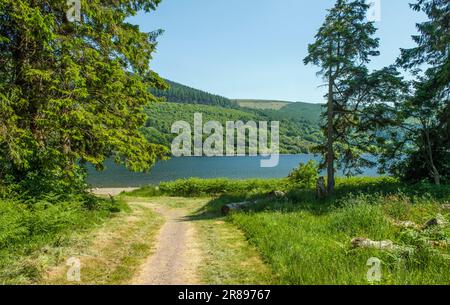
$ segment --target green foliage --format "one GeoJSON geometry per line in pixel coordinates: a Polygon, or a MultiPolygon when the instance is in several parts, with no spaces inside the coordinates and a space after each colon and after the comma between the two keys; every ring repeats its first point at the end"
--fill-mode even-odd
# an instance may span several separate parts
{"type": "Polygon", "coordinates": [[[227,179],[210,179],[206,180],[194,178],[189,179],[183,179],[172,182],[162,183],[160,185],[160,190],[165,194],[171,194],[190,197],[197,196],[205,196],[217,195],[226,193],[230,194],[234,194],[238,193],[245,194],[253,192],[270,192],[276,190],[280,185],[281,180],[271,179],[265,180],[261,179],[243,180],[237,180],[235,181],[227,179]]]}
{"type": "Polygon", "coordinates": [[[158,6],[159,0],[137,0],[100,2],[81,0],[81,22],[69,22],[66,18],[67,5],[65,1],[43,1],[1,0],[0,5],[0,114],[0,179],[5,183],[23,182],[28,185],[35,185],[37,192],[42,181],[44,193],[47,189],[46,184],[57,182],[64,186],[67,191],[72,191],[71,186],[80,184],[79,165],[88,162],[100,169],[106,158],[111,157],[135,171],[146,170],[167,152],[163,147],[150,144],[137,130],[145,121],[145,115],[142,110],[143,106],[157,99],[147,90],[152,87],[164,88],[164,82],[149,67],[149,62],[156,46],[155,40],[160,32],[142,33],[138,27],[127,23],[127,18],[142,10],[148,12],[158,6]]]}
{"type": "MultiPolygon", "coordinates": [[[[400,182],[398,179],[390,177],[362,177],[342,178],[340,177],[336,179],[336,191],[335,196],[318,205],[314,195],[315,189],[311,179],[303,179],[304,175],[299,175],[300,181],[310,181],[309,186],[299,191],[299,187],[292,183],[289,178],[279,179],[265,179],[233,180],[224,178],[212,179],[202,179],[198,178],[182,179],[170,182],[163,182],[158,186],[146,186],[134,191],[127,193],[127,195],[142,197],[150,197],[166,195],[171,196],[184,196],[189,197],[219,195],[246,196],[250,194],[254,197],[263,197],[272,192],[278,190],[285,190],[289,199],[294,203],[309,201],[311,205],[319,208],[323,206],[337,206],[343,203],[340,198],[347,198],[348,194],[352,194],[371,197],[366,194],[375,194],[378,196],[383,196],[396,195],[397,197],[406,196],[423,202],[427,197],[450,201],[450,185],[445,185],[437,186],[427,183],[422,183],[411,185],[400,182]]],[[[313,169],[317,168],[314,163],[309,163],[300,167],[304,168],[307,177],[311,177],[318,174],[313,169]]],[[[264,205],[269,202],[263,202],[264,205]]]]}
{"type": "Polygon", "coordinates": [[[113,202],[92,197],[75,196],[65,201],[57,200],[58,204],[51,203],[56,199],[54,198],[26,203],[17,199],[10,199],[0,200],[0,283],[6,283],[12,280],[19,281],[31,281],[38,280],[42,275],[42,269],[38,266],[24,262],[21,258],[29,256],[47,246],[56,246],[69,242],[69,236],[74,233],[89,229],[101,223],[114,213],[127,209],[126,205],[120,201],[113,202]]]}
{"type": "Polygon", "coordinates": [[[315,185],[318,178],[318,174],[319,170],[315,160],[311,160],[306,163],[302,164],[291,172],[288,177],[289,182],[293,188],[301,188],[305,189],[310,188],[314,188],[315,185]]]}
{"type": "MultiPolygon", "coordinates": [[[[288,202],[268,200],[245,211],[233,213],[228,219],[243,230],[250,243],[257,247],[264,259],[278,276],[281,284],[339,284],[368,284],[366,276],[368,271],[367,260],[373,256],[382,260],[382,280],[379,284],[446,284],[450,275],[448,264],[449,247],[432,247],[429,242],[448,240],[450,233],[447,229],[434,228],[426,231],[401,229],[392,225],[392,220],[409,220],[421,224],[443,212],[439,205],[449,199],[448,195],[438,200],[430,194],[414,194],[412,186],[401,185],[395,179],[353,178],[351,179],[339,179],[336,188],[337,199],[331,199],[319,206],[312,196],[305,196],[298,201],[288,202]],[[386,251],[352,248],[350,241],[356,237],[363,237],[375,240],[391,240],[397,245],[410,249],[408,253],[393,253],[386,251]],[[377,192],[384,187],[387,191],[392,190],[392,194],[382,194],[377,192]],[[366,182],[358,192],[358,182],[366,182]],[[398,190],[399,185],[404,187],[405,194],[398,190]]],[[[450,215],[447,210],[445,217],[450,220],[450,215]]]]}
{"type": "Polygon", "coordinates": [[[280,109],[278,112],[285,117],[293,121],[300,121],[298,120],[306,121],[312,123],[316,125],[320,125],[321,121],[321,113],[323,106],[322,104],[313,104],[307,103],[297,102],[295,103],[291,103],[280,109]]]}
{"type": "Polygon", "coordinates": [[[367,260],[373,256],[382,260],[382,284],[446,284],[450,275],[448,265],[449,247],[433,247],[430,242],[443,242],[450,238],[450,228],[437,228],[425,230],[402,229],[392,224],[396,221],[412,221],[418,224],[423,224],[441,212],[448,221],[450,214],[440,204],[450,202],[450,185],[436,187],[430,184],[407,185],[391,177],[370,178],[366,177],[337,178],[335,196],[318,203],[314,196],[314,189],[294,190],[288,191],[286,198],[276,198],[267,195],[274,190],[285,190],[290,188],[289,179],[237,181],[221,179],[206,180],[192,179],[167,183],[158,189],[154,187],[147,187],[131,194],[153,196],[157,190],[157,195],[186,196],[214,194],[220,196],[213,200],[202,210],[208,218],[219,213],[222,206],[227,203],[258,199],[258,203],[231,214],[227,220],[236,225],[244,232],[249,242],[257,248],[276,276],[278,284],[368,284],[366,276],[368,271],[367,260]],[[374,240],[391,240],[397,245],[409,250],[405,252],[393,252],[365,249],[354,249],[349,242],[356,237],[362,237],[374,240]]]}
{"type": "Polygon", "coordinates": [[[312,147],[319,143],[321,137],[319,127],[315,125],[302,120],[292,121],[288,118],[280,114],[275,114],[270,111],[253,110],[241,108],[235,109],[231,109],[214,106],[189,104],[167,103],[159,103],[146,108],[146,112],[148,117],[144,128],[142,128],[142,132],[149,141],[169,147],[174,139],[177,135],[171,133],[171,125],[177,121],[185,121],[190,123],[193,127],[194,113],[202,113],[204,122],[211,121],[216,121],[220,123],[224,126],[227,121],[241,121],[245,122],[252,121],[280,121],[280,149],[281,153],[308,153],[312,147]]]}
{"type": "Polygon", "coordinates": [[[262,193],[269,193],[284,187],[286,183],[283,179],[270,179],[232,180],[223,178],[215,179],[207,179],[191,178],[189,179],[182,179],[171,182],[162,182],[158,187],[152,186],[148,186],[126,194],[133,196],[149,197],[162,195],[191,197],[206,196],[211,196],[223,194],[244,194],[242,195],[262,193]]]}
{"type": "Polygon", "coordinates": [[[450,69],[449,46],[450,42],[449,15],[449,2],[444,0],[418,0],[410,6],[417,11],[421,11],[427,15],[428,19],[424,22],[416,24],[419,34],[411,37],[417,45],[410,49],[402,49],[400,57],[397,61],[397,65],[409,71],[415,78],[408,96],[394,105],[391,111],[385,112],[384,116],[390,118],[391,122],[386,130],[389,140],[383,145],[382,164],[394,174],[407,181],[416,183],[422,180],[432,181],[436,184],[445,183],[450,180],[450,104],[449,96],[450,92],[450,69]]]}
{"type": "Polygon", "coordinates": [[[308,55],[304,60],[304,64],[313,64],[320,68],[319,74],[327,81],[328,89],[328,108],[324,115],[326,124],[323,129],[327,142],[316,147],[316,151],[324,154],[324,162],[321,167],[327,167],[328,175],[328,190],[331,194],[334,190],[334,181],[335,159],[338,160],[337,167],[344,170],[345,174],[350,175],[361,173],[361,168],[375,166],[375,162],[365,157],[368,153],[372,154],[376,152],[377,146],[375,140],[367,131],[371,126],[377,126],[384,123],[379,118],[378,111],[373,113],[367,110],[371,106],[384,105],[385,102],[394,102],[401,96],[400,92],[405,89],[404,83],[395,68],[389,67],[370,73],[366,66],[371,61],[372,57],[379,55],[379,39],[374,37],[376,30],[374,23],[366,20],[367,12],[370,6],[365,0],[337,0],[334,7],[330,9],[323,24],[319,29],[315,37],[315,42],[308,46],[308,55]]]}
{"type": "Polygon", "coordinates": [[[235,100],[241,107],[259,110],[264,110],[264,112],[274,117],[291,121],[296,121],[307,122],[311,123],[315,125],[320,125],[321,119],[321,111],[323,106],[322,104],[318,104],[299,102],[269,101],[264,100],[235,100]]]}
{"type": "Polygon", "coordinates": [[[339,200],[335,205],[340,207],[333,211],[330,223],[329,224],[329,229],[337,233],[342,232],[350,236],[361,236],[365,237],[369,236],[375,240],[383,240],[388,239],[392,236],[391,232],[395,231],[377,204],[379,199],[379,197],[371,195],[350,195],[339,200]]]}
{"type": "Polygon", "coordinates": [[[149,186],[145,186],[138,189],[130,192],[123,193],[121,194],[125,196],[142,197],[155,197],[164,195],[160,192],[160,190],[158,186],[148,185],[149,186]]]}

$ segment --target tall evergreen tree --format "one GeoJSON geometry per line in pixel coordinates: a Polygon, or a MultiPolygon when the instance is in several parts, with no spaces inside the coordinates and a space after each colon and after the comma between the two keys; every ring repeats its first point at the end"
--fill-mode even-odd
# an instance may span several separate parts
{"type": "Polygon", "coordinates": [[[117,0],[113,1],[81,0],[80,21],[69,22],[67,13],[72,3],[59,0],[0,0],[0,178],[2,182],[27,183],[39,191],[44,191],[59,186],[64,190],[83,180],[78,178],[82,173],[81,164],[88,162],[101,169],[106,158],[111,157],[135,171],[147,170],[158,158],[162,158],[167,151],[162,147],[148,143],[138,131],[145,120],[143,107],[156,99],[149,91],[150,87],[164,88],[164,82],[149,67],[159,31],[148,33],[140,32],[139,27],[128,23],[126,19],[141,10],[148,12],[156,8],[160,0],[117,0]]]}
{"type": "Polygon", "coordinates": [[[336,128],[335,122],[337,114],[346,112],[346,100],[337,98],[342,91],[342,86],[348,79],[352,79],[361,73],[361,69],[369,62],[371,57],[379,55],[377,49],[379,45],[378,39],[373,37],[376,31],[374,24],[366,20],[367,11],[371,7],[363,0],[337,0],[335,6],[329,10],[324,23],[320,28],[315,37],[316,41],[308,47],[309,54],[304,60],[304,64],[314,64],[322,69],[318,72],[327,80],[328,90],[327,98],[326,127],[325,133],[327,142],[321,149],[325,152],[326,159],[328,191],[331,195],[334,191],[335,154],[336,128]]]}
{"type": "Polygon", "coordinates": [[[396,173],[411,181],[419,181],[423,179],[431,179],[436,184],[440,184],[443,178],[450,179],[450,63],[449,55],[450,51],[450,3],[445,0],[419,0],[414,4],[410,4],[415,11],[422,11],[428,16],[428,20],[417,25],[419,34],[412,37],[417,46],[412,49],[401,49],[401,57],[397,60],[398,65],[412,72],[415,78],[411,95],[405,102],[396,104],[393,113],[397,118],[391,126],[390,133],[393,140],[386,148],[384,155],[386,166],[396,173]],[[398,136],[398,130],[401,130],[401,137],[398,136]]]}

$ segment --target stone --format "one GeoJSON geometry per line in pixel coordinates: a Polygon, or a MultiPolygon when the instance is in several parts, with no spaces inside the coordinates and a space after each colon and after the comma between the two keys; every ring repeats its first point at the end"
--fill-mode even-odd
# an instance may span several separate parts
{"type": "Polygon", "coordinates": [[[442,228],[447,226],[448,224],[448,223],[442,214],[438,214],[436,217],[431,219],[424,224],[423,228],[426,229],[434,227],[440,227],[442,228]]]}
{"type": "Polygon", "coordinates": [[[320,177],[317,181],[316,186],[316,199],[320,200],[326,198],[328,194],[327,195],[327,190],[325,186],[325,181],[324,177],[320,177]]]}
{"type": "Polygon", "coordinates": [[[354,247],[364,248],[371,249],[390,250],[394,250],[394,244],[393,242],[389,240],[381,241],[373,241],[369,239],[365,238],[354,238],[351,242],[354,247]]]}

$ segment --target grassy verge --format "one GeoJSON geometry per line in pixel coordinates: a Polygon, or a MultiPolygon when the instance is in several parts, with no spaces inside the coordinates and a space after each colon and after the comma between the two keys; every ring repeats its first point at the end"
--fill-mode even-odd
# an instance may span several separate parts
{"type": "Polygon", "coordinates": [[[189,179],[181,179],[171,182],[164,182],[157,186],[147,186],[129,193],[130,196],[143,197],[170,196],[197,197],[209,197],[227,193],[244,193],[248,194],[252,193],[257,194],[263,192],[269,192],[281,188],[285,183],[285,179],[261,179],[239,180],[232,180],[223,178],[215,179],[206,179],[191,178],[189,179]]]}
{"type": "Polygon", "coordinates": [[[224,219],[218,218],[216,214],[207,214],[199,216],[193,216],[196,220],[197,230],[202,236],[202,249],[205,256],[202,264],[200,268],[203,278],[203,282],[208,284],[237,285],[263,285],[277,282],[276,281],[274,274],[262,261],[259,253],[256,248],[248,243],[244,234],[233,225],[224,219]]]}
{"type": "Polygon", "coordinates": [[[14,199],[0,200],[0,284],[23,284],[36,283],[42,280],[45,270],[50,266],[60,262],[62,250],[72,244],[73,233],[86,234],[118,213],[127,209],[126,205],[122,202],[113,202],[92,197],[80,196],[58,202],[58,204],[43,200],[37,202],[29,203],[14,199]]]}
{"type": "MultiPolygon", "coordinates": [[[[271,200],[253,207],[249,210],[232,214],[228,219],[244,231],[249,241],[258,248],[264,258],[278,275],[282,284],[367,284],[368,260],[374,257],[381,260],[382,272],[381,284],[450,284],[450,250],[449,245],[450,231],[448,227],[434,227],[427,229],[418,228],[425,223],[441,213],[446,221],[450,221],[450,213],[443,203],[449,203],[444,197],[436,198],[428,194],[419,196],[397,192],[384,194],[370,191],[344,194],[342,190],[337,189],[341,197],[322,202],[309,201],[307,192],[303,193],[303,200],[295,201],[284,200],[276,201],[271,200]],[[367,238],[375,241],[390,240],[400,247],[410,249],[408,253],[393,252],[355,248],[351,245],[351,240],[358,237],[367,238]],[[417,223],[419,227],[406,229],[398,226],[401,221],[410,221],[417,223]]],[[[339,185],[343,188],[349,188],[342,180],[339,185]]]]}
{"type": "Polygon", "coordinates": [[[18,200],[0,200],[0,284],[122,284],[130,280],[141,263],[150,253],[152,237],[162,223],[162,219],[149,209],[140,206],[128,205],[120,198],[113,201],[93,197],[79,196],[65,201],[47,202],[43,200],[31,203],[25,203],[18,200]],[[67,272],[69,267],[66,263],[70,257],[81,261],[81,282],[67,282],[67,272]]]}
{"type": "MultiPolygon", "coordinates": [[[[427,244],[427,238],[444,241],[450,236],[448,230],[440,230],[425,232],[402,229],[392,225],[388,219],[406,219],[422,223],[442,211],[436,202],[422,202],[413,204],[405,198],[391,197],[368,198],[363,196],[346,199],[346,205],[323,213],[318,214],[308,208],[304,209],[299,207],[286,213],[280,205],[277,209],[258,212],[234,213],[229,220],[243,230],[251,243],[257,247],[274,271],[277,271],[282,284],[367,284],[368,260],[374,256],[382,261],[382,284],[450,284],[450,262],[448,258],[450,252],[448,247],[434,248],[427,244]],[[391,240],[399,245],[412,247],[413,253],[394,253],[378,250],[356,249],[349,242],[356,237],[363,237],[378,241],[383,240],[391,240]]],[[[447,212],[446,218],[450,219],[447,212]]]]}
{"type": "MultiPolygon", "coordinates": [[[[88,234],[82,234],[76,237],[76,241],[69,247],[64,250],[64,258],[75,257],[81,260],[81,282],[75,284],[129,284],[144,261],[150,255],[154,241],[154,237],[163,223],[163,219],[149,208],[136,204],[130,203],[130,212],[122,214],[107,222],[102,226],[93,231],[88,234]]],[[[49,271],[42,283],[49,284],[74,284],[73,282],[68,282],[66,275],[68,268],[65,264],[60,264],[49,271]]]]}

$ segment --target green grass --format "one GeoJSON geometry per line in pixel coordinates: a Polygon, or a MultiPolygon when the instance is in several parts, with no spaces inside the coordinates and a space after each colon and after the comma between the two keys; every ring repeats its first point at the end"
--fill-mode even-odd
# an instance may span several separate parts
{"type": "Polygon", "coordinates": [[[233,213],[224,219],[241,230],[250,244],[256,248],[275,276],[272,283],[289,284],[367,284],[368,260],[374,256],[382,260],[382,281],[378,284],[450,284],[450,250],[448,244],[438,247],[429,245],[429,241],[443,242],[450,240],[450,228],[422,230],[404,229],[394,225],[395,221],[412,221],[420,225],[440,213],[450,222],[449,210],[442,205],[449,203],[450,187],[445,185],[439,187],[427,184],[406,185],[393,178],[342,178],[337,180],[337,187],[335,197],[317,202],[312,189],[286,189],[284,179],[272,181],[266,185],[269,189],[264,189],[264,180],[257,182],[202,180],[179,181],[170,183],[169,191],[175,193],[197,195],[214,189],[218,195],[206,207],[204,213],[210,217],[220,219],[220,207],[227,203],[244,201],[249,198],[261,199],[260,203],[255,204],[243,211],[233,213]],[[374,240],[391,240],[397,245],[413,249],[409,252],[390,252],[378,250],[354,249],[349,241],[356,237],[362,237],[374,240]],[[287,193],[286,198],[276,200],[266,195],[272,189],[284,189],[287,193]],[[216,188],[224,183],[226,187],[216,188]]]}
{"type": "Polygon", "coordinates": [[[71,244],[63,249],[63,255],[62,264],[58,264],[51,269],[50,275],[38,283],[51,284],[76,284],[113,285],[130,284],[144,262],[152,252],[157,232],[164,222],[163,218],[149,208],[136,202],[129,202],[130,211],[126,213],[121,213],[94,230],[86,233],[78,234],[71,244]],[[66,274],[67,268],[64,263],[68,257],[75,257],[81,260],[81,283],[67,282],[66,274]]]}
{"type": "Polygon", "coordinates": [[[323,104],[318,104],[299,102],[291,102],[263,100],[235,100],[241,107],[253,109],[257,110],[261,110],[268,115],[272,117],[277,118],[281,120],[288,120],[294,122],[302,121],[311,123],[316,126],[319,126],[321,121],[322,108],[323,104]]]}
{"type": "Polygon", "coordinates": [[[259,194],[263,192],[269,193],[284,186],[285,182],[283,179],[269,179],[265,180],[261,179],[239,180],[232,180],[224,178],[214,179],[208,179],[190,178],[188,179],[181,179],[171,182],[163,182],[158,186],[147,186],[137,190],[127,193],[128,196],[143,197],[152,197],[164,195],[169,196],[200,197],[208,197],[227,193],[230,194],[242,194],[244,193],[248,195],[255,194],[259,194]]]}
{"type": "Polygon", "coordinates": [[[232,223],[226,221],[226,218],[221,216],[216,212],[208,212],[208,204],[212,199],[205,198],[197,205],[197,209],[192,209],[192,215],[191,219],[195,224],[199,233],[200,243],[203,255],[202,263],[200,267],[200,271],[203,283],[215,285],[262,285],[276,283],[276,275],[262,262],[261,257],[256,248],[248,243],[245,236],[242,231],[237,229],[232,223]]]}
{"type": "Polygon", "coordinates": [[[93,198],[79,196],[57,204],[41,201],[30,203],[25,203],[19,200],[12,199],[8,200],[0,200],[0,284],[19,284],[34,283],[40,281],[47,266],[58,260],[60,249],[72,243],[71,235],[78,232],[87,232],[108,219],[118,212],[127,209],[126,205],[121,201],[114,202],[93,198]],[[41,255],[52,251],[56,249],[52,257],[46,256],[45,260],[40,259],[41,255]]]}
{"type": "Polygon", "coordinates": [[[304,103],[299,102],[295,103],[291,103],[284,107],[279,110],[279,113],[284,116],[288,119],[297,120],[305,120],[315,124],[320,124],[323,104],[318,104],[304,103]]]}
{"type": "Polygon", "coordinates": [[[376,257],[382,260],[382,284],[450,284],[450,247],[434,248],[427,244],[428,240],[441,241],[450,239],[449,229],[437,229],[429,231],[408,230],[395,227],[390,220],[410,220],[420,224],[441,213],[450,221],[449,212],[441,209],[440,201],[427,197],[420,198],[401,195],[350,195],[330,203],[327,209],[320,209],[307,204],[297,203],[293,206],[288,203],[270,204],[259,210],[235,213],[228,217],[230,221],[244,231],[249,241],[258,248],[263,257],[278,274],[281,284],[368,284],[366,276],[369,269],[366,265],[369,258],[376,257]],[[390,253],[385,251],[361,249],[353,249],[349,241],[356,237],[362,237],[374,240],[391,240],[402,246],[412,247],[414,251],[406,255],[401,253],[390,253]]]}
{"type": "Polygon", "coordinates": [[[400,221],[412,221],[420,226],[440,213],[450,223],[450,185],[435,186],[428,184],[405,185],[393,178],[342,178],[337,180],[335,196],[326,200],[316,201],[313,190],[288,183],[286,179],[236,181],[224,179],[203,180],[190,179],[161,184],[158,188],[150,186],[119,197],[114,201],[82,196],[58,201],[54,198],[26,203],[17,199],[0,199],[0,283],[9,284],[52,283],[65,284],[66,259],[73,256],[82,258],[82,283],[109,284],[122,284],[130,281],[141,263],[151,252],[154,237],[163,220],[145,204],[150,203],[163,205],[169,208],[183,208],[193,213],[189,219],[196,225],[203,256],[201,270],[204,283],[228,284],[367,284],[368,258],[377,257],[382,261],[382,284],[450,284],[450,226],[421,229],[405,229],[394,225],[400,221]],[[391,240],[408,251],[391,252],[353,248],[350,242],[355,236],[375,240],[391,240]],[[220,214],[220,209],[224,204],[257,199],[258,203],[225,217],[220,214]],[[283,190],[287,196],[278,199],[268,195],[275,190],[283,190]],[[192,197],[196,198],[173,198],[173,196],[192,197]]]}

